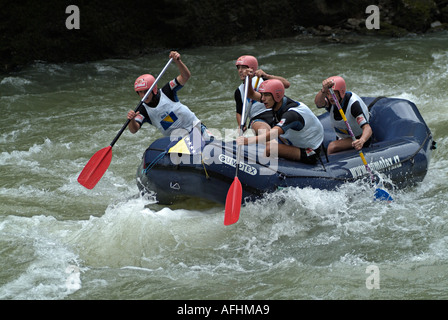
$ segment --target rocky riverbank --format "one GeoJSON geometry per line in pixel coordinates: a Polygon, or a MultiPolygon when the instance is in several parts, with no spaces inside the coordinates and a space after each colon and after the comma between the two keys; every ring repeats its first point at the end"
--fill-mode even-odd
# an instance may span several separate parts
{"type": "Polygon", "coordinates": [[[267,0],[247,1],[225,0],[144,0],[124,1],[120,0],[98,1],[93,0],[73,1],[49,0],[41,2],[3,0],[0,6],[0,72],[9,72],[37,60],[52,62],[81,62],[109,58],[129,57],[166,49],[178,49],[207,45],[226,45],[259,39],[298,36],[318,36],[327,41],[349,42],[352,35],[367,35],[391,37],[400,37],[413,33],[417,34],[448,29],[448,0],[394,0],[390,1],[354,0],[317,0],[313,1],[291,0],[267,0]],[[365,11],[369,5],[374,5],[379,9],[377,19],[380,28],[368,28],[366,21],[374,13],[365,11]],[[78,16],[72,11],[66,12],[69,5],[74,5],[79,9],[78,16]],[[68,23],[78,22],[79,28],[68,28],[68,23]]]}

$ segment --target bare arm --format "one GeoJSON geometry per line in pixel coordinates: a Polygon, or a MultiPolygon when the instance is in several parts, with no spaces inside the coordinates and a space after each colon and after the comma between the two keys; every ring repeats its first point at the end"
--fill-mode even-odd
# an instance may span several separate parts
{"type": "Polygon", "coordinates": [[[241,124],[241,118],[242,118],[241,114],[237,113],[236,114],[236,119],[238,124],[241,124]]]}
{"type": "Polygon", "coordinates": [[[244,77],[249,76],[248,96],[249,99],[251,99],[255,101],[261,101],[261,93],[255,91],[252,85],[252,79],[254,75],[254,73],[253,69],[249,68],[247,68],[244,72],[244,77]]]}
{"type": "Polygon", "coordinates": [[[186,65],[182,62],[181,57],[179,53],[175,51],[171,51],[169,57],[169,58],[173,58],[174,63],[176,64],[180,72],[180,76],[177,76],[177,81],[178,81],[180,85],[184,86],[191,76],[191,74],[189,70],[186,65]]]}
{"type": "Polygon", "coordinates": [[[130,110],[127,115],[127,119],[130,120],[129,125],[129,131],[134,134],[140,129],[140,124],[134,118],[140,114],[140,112],[135,113],[134,110],[130,110]]]}
{"type": "Polygon", "coordinates": [[[290,87],[290,82],[284,78],[280,76],[277,76],[268,74],[261,69],[255,71],[255,76],[261,77],[264,79],[270,80],[271,79],[276,79],[281,81],[286,89],[290,87]]]}
{"type": "Polygon", "coordinates": [[[248,137],[241,136],[236,139],[238,145],[246,145],[251,144],[262,143],[264,144],[269,141],[276,138],[285,132],[283,130],[281,127],[275,126],[272,129],[260,135],[248,137]]]}
{"type": "Polygon", "coordinates": [[[318,108],[320,108],[327,107],[329,103],[326,97],[328,95],[329,89],[335,84],[331,81],[325,80],[322,83],[322,89],[316,94],[315,99],[315,103],[318,108]]]}
{"type": "Polygon", "coordinates": [[[361,150],[366,141],[370,138],[373,132],[369,124],[365,124],[362,128],[363,131],[361,137],[358,139],[352,142],[352,146],[357,150],[361,150]]]}
{"type": "Polygon", "coordinates": [[[328,101],[326,99],[326,94],[321,91],[319,91],[316,95],[315,99],[315,103],[318,109],[319,108],[323,108],[327,106],[328,105],[328,101]]]}

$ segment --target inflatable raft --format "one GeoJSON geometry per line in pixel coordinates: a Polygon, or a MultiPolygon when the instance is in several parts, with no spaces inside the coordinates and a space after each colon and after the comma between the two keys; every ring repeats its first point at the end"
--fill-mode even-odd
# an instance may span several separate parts
{"type": "MultiPolygon", "coordinates": [[[[138,188],[143,192],[153,192],[160,204],[172,204],[190,197],[225,204],[227,193],[235,177],[236,171],[236,144],[234,140],[225,142],[217,139],[206,141],[202,140],[200,134],[192,134],[178,141],[171,141],[169,137],[160,138],[151,144],[144,154],[136,176],[138,188]]],[[[431,132],[414,103],[403,99],[379,97],[373,98],[362,98],[369,107],[371,115],[370,123],[373,133],[371,146],[362,149],[366,159],[376,178],[383,176],[391,188],[402,188],[419,183],[424,179],[428,169],[432,152],[436,147],[431,132]]],[[[361,179],[369,181],[371,177],[367,171],[357,151],[351,150],[331,155],[321,154],[321,161],[315,165],[310,165],[278,158],[265,158],[264,153],[264,144],[244,146],[240,161],[238,177],[243,189],[242,202],[255,200],[265,195],[286,187],[313,188],[327,190],[333,190],[339,186],[361,179]]],[[[329,113],[327,112],[318,117],[323,125],[325,132],[324,144],[325,148],[335,137],[329,118],[329,113]]]]}

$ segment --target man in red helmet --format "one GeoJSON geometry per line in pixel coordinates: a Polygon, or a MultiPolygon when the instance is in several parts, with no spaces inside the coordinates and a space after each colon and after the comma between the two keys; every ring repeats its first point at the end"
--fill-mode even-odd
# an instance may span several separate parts
{"type": "MultiPolygon", "coordinates": [[[[253,71],[255,76],[252,79],[252,85],[256,91],[264,80],[273,79],[277,79],[281,81],[285,88],[289,88],[290,84],[289,81],[282,77],[268,74],[261,69],[258,69],[258,61],[254,56],[248,55],[243,55],[238,58],[235,64],[236,65],[239,77],[242,83],[235,91],[234,97],[236,104],[236,119],[239,126],[241,124],[242,110],[244,95],[245,70],[249,69],[253,71]]],[[[274,123],[271,112],[266,112],[267,110],[262,103],[255,101],[248,101],[249,108],[245,109],[248,114],[249,122],[249,126],[253,129],[255,134],[258,134],[262,129],[269,130],[274,123]]],[[[244,126],[243,131],[246,131],[246,126],[244,126]]]]}
{"type": "Polygon", "coordinates": [[[333,76],[322,81],[322,88],[317,94],[315,98],[315,103],[318,108],[325,108],[330,114],[331,122],[337,136],[337,140],[330,142],[327,149],[328,154],[332,154],[341,151],[353,148],[359,151],[364,147],[369,147],[371,140],[372,130],[369,124],[369,112],[367,107],[361,98],[355,93],[346,91],[346,84],[344,79],[339,76],[333,76]],[[357,140],[353,140],[332,96],[329,91],[329,87],[333,89],[336,96],[356,139],[357,140]]]}
{"type": "MultiPolygon", "coordinates": [[[[129,129],[132,133],[136,133],[141,127],[146,122],[153,125],[165,136],[175,135],[176,136],[183,136],[191,131],[195,127],[201,130],[204,138],[208,138],[206,127],[200,121],[190,109],[179,101],[177,93],[185,84],[189,79],[191,74],[186,65],[182,62],[180,53],[171,50],[169,56],[177,66],[180,72],[178,76],[169,82],[161,89],[157,89],[157,85],[154,86],[152,91],[137,112],[130,110],[126,118],[130,120],[129,129]]],[[[136,79],[134,85],[134,89],[141,99],[153,84],[155,79],[152,75],[144,74],[136,79]]]]}
{"type": "MultiPolygon", "coordinates": [[[[266,143],[266,156],[275,156],[276,152],[279,157],[309,164],[316,164],[319,157],[321,146],[324,136],[324,131],[322,125],[319,120],[309,108],[303,103],[292,100],[284,95],[285,89],[283,84],[279,79],[265,80],[261,85],[258,92],[254,91],[251,84],[248,89],[248,96],[255,101],[260,101],[271,114],[275,121],[275,125],[269,130],[262,134],[248,138],[243,136],[237,138],[238,145],[244,145],[256,143],[266,143]]],[[[246,73],[253,77],[253,72],[249,71],[246,73]]]]}

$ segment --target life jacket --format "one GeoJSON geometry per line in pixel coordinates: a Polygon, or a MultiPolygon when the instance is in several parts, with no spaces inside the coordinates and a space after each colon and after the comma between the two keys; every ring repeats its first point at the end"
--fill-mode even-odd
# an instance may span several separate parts
{"type": "Polygon", "coordinates": [[[299,131],[292,129],[288,129],[281,137],[288,140],[292,145],[301,148],[310,148],[314,150],[318,149],[321,145],[323,141],[324,137],[324,130],[322,124],[309,107],[302,103],[298,102],[297,106],[288,108],[286,111],[292,111],[296,112],[302,116],[305,121],[305,125],[303,129],[299,131]]]}
{"type": "MultiPolygon", "coordinates": [[[[361,126],[369,122],[369,113],[368,109],[366,105],[363,101],[357,94],[350,92],[346,92],[343,102],[348,98],[347,108],[344,112],[351,129],[355,137],[362,135],[362,130],[361,126]],[[359,102],[365,117],[365,122],[358,124],[356,118],[352,116],[351,107],[357,101],[359,102]]],[[[330,108],[330,117],[332,125],[335,131],[337,136],[342,139],[346,138],[351,137],[347,127],[343,119],[337,120],[335,119],[334,112],[339,112],[336,105],[332,105],[330,108]]]]}
{"type": "Polygon", "coordinates": [[[175,102],[170,99],[160,89],[160,100],[156,107],[152,108],[144,103],[143,104],[151,122],[164,136],[170,136],[173,131],[177,129],[185,129],[185,131],[178,134],[180,136],[184,135],[186,130],[188,134],[200,121],[192,111],[185,105],[179,102],[175,102]]]}

